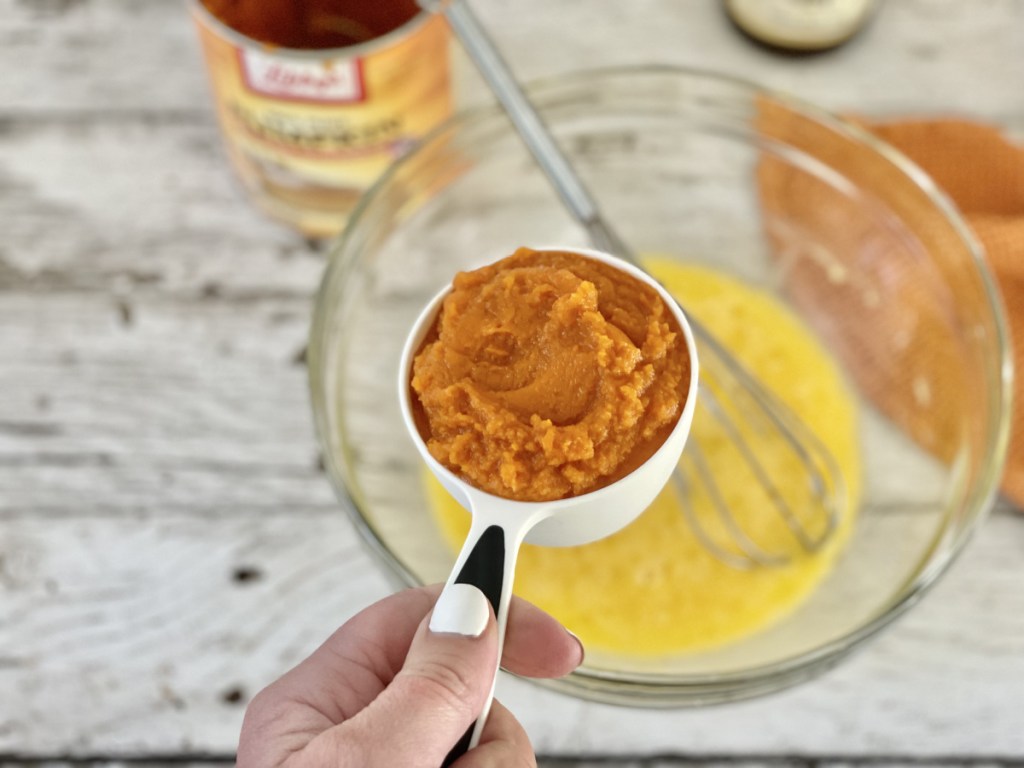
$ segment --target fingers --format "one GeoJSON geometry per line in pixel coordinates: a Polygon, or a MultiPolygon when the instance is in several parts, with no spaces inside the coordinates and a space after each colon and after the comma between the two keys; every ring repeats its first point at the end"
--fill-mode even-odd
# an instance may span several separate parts
{"type": "Polygon", "coordinates": [[[511,672],[523,676],[537,678],[562,677],[575,669],[583,662],[584,652],[581,642],[550,615],[527,601],[514,597],[510,606],[509,618],[502,659],[502,666],[511,672]]]}
{"type": "Polygon", "coordinates": [[[410,766],[437,766],[478,716],[491,690],[497,665],[497,631],[490,605],[480,589],[460,583],[443,592],[428,621],[424,621],[417,630],[404,665],[389,686],[363,710],[345,722],[328,730],[312,742],[306,752],[323,759],[323,765],[410,766]]]}
{"type": "MultiPolygon", "coordinates": [[[[403,591],[378,601],[352,618],[307,659],[274,684],[274,695],[307,704],[330,719],[330,724],[338,723],[352,716],[378,695],[401,669],[419,624],[431,610],[441,590],[441,584],[403,591]]],[[[583,650],[578,640],[567,632],[554,618],[532,604],[513,595],[501,666],[518,675],[539,678],[559,677],[569,673],[583,661],[583,650]]]]}
{"type": "Polygon", "coordinates": [[[478,746],[464,755],[452,764],[452,768],[536,768],[536,760],[532,746],[526,732],[510,711],[496,700],[492,704],[491,712],[486,723],[478,746]]]}
{"type": "MultiPolygon", "coordinates": [[[[426,696],[454,698],[452,688],[466,691],[470,686],[459,674],[477,675],[477,693],[490,685],[496,636],[493,619],[478,640],[462,637],[434,639],[423,621],[430,613],[442,587],[434,586],[403,591],[382,600],[352,618],[307,659],[257,696],[247,710],[239,752],[248,758],[239,765],[272,765],[270,744],[292,755],[320,734],[359,716],[369,706],[393,699],[385,693],[409,663],[427,667],[427,674],[449,675],[451,669],[462,670],[448,681],[448,694],[430,693],[426,696]],[[454,668],[447,660],[449,653],[472,663],[454,668]]],[[[555,619],[533,605],[514,597],[511,604],[502,664],[519,676],[550,677],[565,675],[582,661],[582,647],[555,619]]],[[[456,717],[472,723],[484,700],[471,704],[454,704],[455,711],[463,705],[470,714],[456,717]]],[[[412,667],[413,685],[426,685],[416,667],[412,667]]],[[[384,741],[394,741],[391,730],[406,730],[393,721],[384,741]]],[[[385,716],[399,717],[398,707],[385,716]]],[[[452,701],[448,701],[448,717],[453,715],[452,701]]]]}

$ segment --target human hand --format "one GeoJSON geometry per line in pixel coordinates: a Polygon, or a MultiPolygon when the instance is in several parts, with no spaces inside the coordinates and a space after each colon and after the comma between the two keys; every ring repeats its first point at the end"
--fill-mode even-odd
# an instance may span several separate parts
{"type": "MultiPolygon", "coordinates": [[[[376,603],[349,620],[308,658],[258,694],[248,706],[241,733],[237,764],[241,768],[345,768],[349,766],[399,768],[437,768],[480,713],[491,688],[497,653],[497,628],[489,602],[477,588],[461,584],[434,608],[441,586],[402,591],[376,603]]],[[[583,646],[552,617],[525,601],[512,598],[502,660],[503,666],[520,675],[540,678],[565,676],[582,662],[583,646]]],[[[506,708],[494,701],[479,744],[453,763],[453,768],[536,765],[533,751],[525,731],[506,708]]]]}

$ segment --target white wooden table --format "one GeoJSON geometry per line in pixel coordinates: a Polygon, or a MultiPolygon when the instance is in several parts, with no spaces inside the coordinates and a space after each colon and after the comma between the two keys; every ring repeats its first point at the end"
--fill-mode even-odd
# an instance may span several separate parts
{"type": "MultiPolygon", "coordinates": [[[[388,584],[338,508],[319,464],[309,415],[303,354],[311,301],[324,261],[323,251],[260,217],[243,199],[223,161],[195,38],[181,3],[163,0],[0,0],[0,765],[85,762],[230,763],[245,701],[362,606],[388,592],[388,584]]],[[[770,698],[700,711],[648,712],[588,704],[507,679],[499,690],[552,764],[695,765],[1024,765],[1024,518],[1002,503],[942,584],[917,608],[859,655],[818,680],[770,698]]],[[[873,25],[846,47],[819,57],[785,57],[751,45],[730,26],[716,0],[518,0],[475,2],[524,78],[615,63],[670,62],[733,72],[835,108],[877,114],[949,112],[984,116],[1024,136],[1024,0],[886,0],[873,25]]],[[[468,99],[483,92],[467,65],[459,60],[461,90],[468,99]]]]}

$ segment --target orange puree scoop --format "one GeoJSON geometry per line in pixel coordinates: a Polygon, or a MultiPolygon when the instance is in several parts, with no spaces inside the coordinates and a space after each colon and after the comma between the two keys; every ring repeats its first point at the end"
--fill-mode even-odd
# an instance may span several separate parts
{"type": "Polygon", "coordinates": [[[655,287],[610,264],[568,251],[537,251],[521,248],[513,255],[475,271],[458,274],[413,362],[412,401],[417,428],[434,459],[478,488],[502,497],[526,501],[547,501],[580,494],[608,485],[637,467],[657,450],[679,419],[687,396],[691,365],[680,323],[655,287]]]}

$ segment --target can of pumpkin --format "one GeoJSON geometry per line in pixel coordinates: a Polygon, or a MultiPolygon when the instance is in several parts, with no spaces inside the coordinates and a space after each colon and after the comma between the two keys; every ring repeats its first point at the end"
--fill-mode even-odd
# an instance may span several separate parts
{"type": "Polygon", "coordinates": [[[204,54],[223,137],[232,163],[256,204],[271,216],[310,236],[331,236],[340,231],[357,200],[393,160],[453,112],[449,51],[450,33],[442,16],[422,11],[414,0],[189,0],[204,54]]]}

